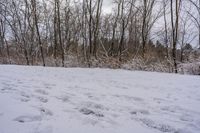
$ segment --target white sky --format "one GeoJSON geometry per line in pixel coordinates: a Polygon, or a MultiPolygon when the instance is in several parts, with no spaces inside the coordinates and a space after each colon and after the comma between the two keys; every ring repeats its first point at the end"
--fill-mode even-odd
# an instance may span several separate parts
{"type": "Polygon", "coordinates": [[[112,1],[114,0],[104,0],[103,3],[103,10],[104,14],[106,12],[111,12],[112,8],[112,4],[113,2],[112,1]]]}
{"type": "MultiPolygon", "coordinates": [[[[103,0],[103,13],[108,13],[112,12],[113,4],[114,6],[113,1],[115,0],[103,0]]],[[[153,31],[158,30],[162,27],[163,27],[164,23],[163,21],[163,17],[161,17],[155,25],[154,24],[153,31]]],[[[198,38],[195,39],[191,42],[194,47],[197,47],[198,45],[198,38]]],[[[168,17],[168,22],[170,25],[170,17],[168,17]]],[[[186,4],[185,2],[183,6],[190,5],[188,3],[186,4]]],[[[196,29],[194,27],[194,31],[197,33],[196,29]]],[[[194,12],[196,12],[195,9],[194,12]]],[[[159,4],[158,6],[160,6],[159,4]]]]}

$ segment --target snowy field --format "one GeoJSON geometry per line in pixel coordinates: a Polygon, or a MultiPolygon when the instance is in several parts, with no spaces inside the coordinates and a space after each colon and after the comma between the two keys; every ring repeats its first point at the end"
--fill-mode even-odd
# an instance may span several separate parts
{"type": "Polygon", "coordinates": [[[200,77],[196,76],[191,76],[167,74],[133,71],[102,69],[61,68],[54,68],[32,67],[18,66],[0,65],[0,133],[161,133],[165,132],[174,133],[200,133],[200,77]]]}

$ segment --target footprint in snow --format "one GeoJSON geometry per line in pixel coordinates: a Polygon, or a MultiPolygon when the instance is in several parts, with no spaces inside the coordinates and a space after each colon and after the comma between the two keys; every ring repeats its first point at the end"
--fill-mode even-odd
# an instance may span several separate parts
{"type": "Polygon", "coordinates": [[[27,98],[21,98],[21,100],[20,98],[21,102],[29,102],[31,100],[27,98]]]}
{"type": "Polygon", "coordinates": [[[96,97],[91,94],[86,94],[86,95],[89,99],[99,101],[100,99],[96,97]]]}
{"type": "Polygon", "coordinates": [[[177,111],[176,107],[165,106],[160,108],[162,109],[160,110],[172,113],[176,113],[177,111]]]}
{"type": "Polygon", "coordinates": [[[145,115],[149,115],[151,113],[147,110],[143,109],[137,109],[130,112],[132,115],[139,115],[140,114],[145,115]]]}
{"type": "Polygon", "coordinates": [[[128,98],[129,99],[134,102],[142,104],[146,104],[144,99],[143,99],[139,97],[134,97],[130,96],[132,97],[127,97],[127,99],[129,102],[128,98]]]}
{"type": "Polygon", "coordinates": [[[89,108],[91,108],[95,110],[107,110],[108,112],[109,108],[106,107],[100,104],[99,104],[92,102],[85,102],[81,104],[89,108]]]}
{"type": "Polygon", "coordinates": [[[25,98],[30,98],[30,95],[26,94],[25,92],[21,92],[20,95],[25,98]]]}
{"type": "Polygon", "coordinates": [[[2,93],[9,93],[13,91],[16,91],[16,89],[14,89],[10,86],[4,86],[1,90],[2,93]]]}
{"type": "Polygon", "coordinates": [[[9,81],[2,81],[2,85],[7,86],[11,85],[6,82],[11,82],[9,81]]]}
{"type": "Polygon", "coordinates": [[[36,91],[35,89],[35,92],[43,95],[48,95],[48,91],[47,93],[46,91],[41,89],[37,89],[36,91]]]}
{"type": "Polygon", "coordinates": [[[144,100],[144,99],[137,97],[132,97],[132,99],[136,101],[143,102],[144,100]]]}
{"type": "Polygon", "coordinates": [[[53,89],[51,88],[56,86],[57,85],[53,84],[46,83],[42,84],[46,87],[44,88],[50,89],[48,90],[53,89]]]}
{"type": "Polygon", "coordinates": [[[43,103],[47,103],[48,101],[48,99],[44,97],[37,96],[36,99],[37,99],[41,102],[43,103]]]}
{"type": "Polygon", "coordinates": [[[140,98],[141,97],[136,97],[125,95],[114,95],[115,97],[127,100],[127,101],[131,101],[135,102],[144,103],[144,99],[140,98]]]}
{"type": "Polygon", "coordinates": [[[158,103],[167,102],[169,102],[167,100],[160,98],[155,98],[157,97],[153,98],[154,101],[158,103]]]}
{"type": "Polygon", "coordinates": [[[165,124],[157,123],[149,119],[143,118],[145,119],[139,119],[139,121],[140,121],[145,125],[150,128],[152,128],[160,131],[163,132],[178,133],[176,129],[173,127],[169,125],[165,124]]]}
{"type": "Polygon", "coordinates": [[[69,96],[65,96],[67,95],[64,96],[56,97],[56,99],[61,100],[63,102],[69,102],[70,101],[69,98],[70,100],[69,96]]]}
{"type": "Polygon", "coordinates": [[[42,119],[42,117],[40,116],[30,116],[26,115],[28,116],[25,115],[24,116],[20,116],[14,119],[14,121],[20,122],[21,123],[32,122],[37,121],[41,121],[42,119]]]}
{"type": "Polygon", "coordinates": [[[49,116],[53,116],[53,112],[48,109],[44,108],[39,108],[39,112],[40,111],[42,115],[49,116]]]}
{"type": "Polygon", "coordinates": [[[23,84],[23,82],[19,80],[16,82],[19,84],[23,84]]]}
{"type": "Polygon", "coordinates": [[[182,115],[180,118],[181,121],[190,122],[194,121],[193,120],[193,118],[191,116],[187,115],[182,115]]]}
{"type": "Polygon", "coordinates": [[[92,115],[98,117],[104,117],[104,115],[102,113],[96,112],[90,109],[86,108],[83,108],[79,110],[82,114],[87,115],[92,115]]]}
{"type": "Polygon", "coordinates": [[[26,94],[25,92],[21,92],[20,95],[22,98],[19,99],[23,102],[27,102],[30,101],[30,95],[26,94]]]}

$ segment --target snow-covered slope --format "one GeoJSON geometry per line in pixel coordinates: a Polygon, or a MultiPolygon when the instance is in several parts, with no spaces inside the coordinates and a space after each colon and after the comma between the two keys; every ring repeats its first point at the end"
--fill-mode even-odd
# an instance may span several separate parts
{"type": "Polygon", "coordinates": [[[121,70],[99,69],[64,68],[52,68],[34,67],[16,66],[0,65],[0,133],[160,133],[164,132],[181,133],[200,133],[200,77],[196,76],[187,76],[171,74],[167,74],[144,72],[136,72],[121,70]]]}

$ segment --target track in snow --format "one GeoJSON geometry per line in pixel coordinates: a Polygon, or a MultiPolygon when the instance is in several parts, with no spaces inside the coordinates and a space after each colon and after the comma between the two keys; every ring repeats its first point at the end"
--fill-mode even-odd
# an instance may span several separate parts
{"type": "Polygon", "coordinates": [[[200,129],[200,77],[146,72],[104,69],[59,68],[54,68],[32,67],[18,66],[0,65],[0,133],[76,133],[80,132],[89,133],[130,133],[134,132],[141,133],[160,133],[164,132],[177,133],[199,133],[200,129]]]}

